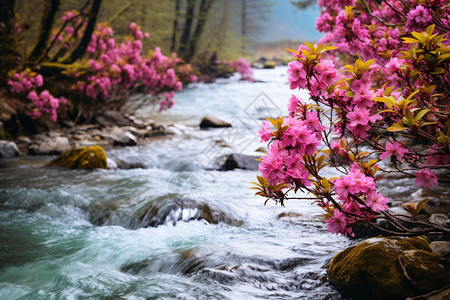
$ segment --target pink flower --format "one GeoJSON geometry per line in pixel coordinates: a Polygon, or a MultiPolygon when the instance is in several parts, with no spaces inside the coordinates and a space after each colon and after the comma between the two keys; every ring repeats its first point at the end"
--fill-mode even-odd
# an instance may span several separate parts
{"type": "Polygon", "coordinates": [[[306,78],[306,73],[303,68],[303,64],[299,61],[295,60],[297,61],[293,61],[288,64],[289,68],[287,71],[288,79],[288,80],[290,84],[290,89],[303,88],[305,88],[307,83],[306,78]]]}
{"type": "Polygon", "coordinates": [[[42,75],[38,74],[35,78],[35,82],[37,87],[41,87],[42,86],[44,81],[43,80],[43,79],[42,75]]]}
{"type": "Polygon", "coordinates": [[[299,102],[299,99],[294,95],[293,94],[289,100],[289,103],[287,107],[289,111],[289,112],[294,113],[295,113],[299,102]]]}
{"type": "Polygon", "coordinates": [[[393,144],[391,141],[387,141],[385,147],[385,151],[380,155],[380,159],[384,159],[383,160],[392,156],[395,156],[397,160],[401,162],[404,156],[408,151],[407,149],[401,146],[400,146],[399,142],[395,141],[393,144]]]}
{"type": "Polygon", "coordinates": [[[385,69],[393,73],[394,72],[398,70],[406,61],[402,59],[398,59],[397,57],[391,57],[390,61],[385,65],[385,69]]]}
{"type": "Polygon", "coordinates": [[[414,173],[416,177],[415,181],[415,185],[421,187],[428,189],[433,186],[438,186],[438,177],[434,174],[427,168],[426,168],[421,171],[414,173]]]}
{"type": "Polygon", "coordinates": [[[331,31],[331,24],[333,23],[333,19],[329,13],[325,12],[321,14],[321,16],[316,19],[316,30],[320,32],[326,32],[331,31]]]}
{"type": "Polygon", "coordinates": [[[371,208],[374,212],[377,212],[381,210],[388,210],[389,208],[387,205],[388,199],[384,197],[379,193],[374,191],[370,191],[366,196],[366,200],[365,202],[367,206],[371,208]]]}
{"type": "Polygon", "coordinates": [[[351,232],[351,228],[347,228],[347,223],[345,214],[341,212],[337,209],[335,209],[334,212],[334,216],[327,220],[327,231],[331,233],[345,235],[351,232]]]}
{"type": "Polygon", "coordinates": [[[133,31],[137,28],[137,24],[135,22],[131,22],[129,26],[129,29],[133,31]]]}
{"type": "Polygon", "coordinates": [[[259,142],[265,142],[269,140],[271,136],[272,132],[272,130],[270,130],[270,125],[268,121],[264,121],[262,124],[262,129],[258,131],[259,136],[261,137],[261,141],[259,142]]]}
{"type": "Polygon", "coordinates": [[[266,178],[270,184],[275,185],[282,182],[285,182],[286,178],[283,161],[284,157],[288,157],[288,151],[284,150],[285,149],[280,149],[278,143],[274,142],[269,146],[269,150],[267,155],[262,157],[262,160],[258,168],[262,175],[262,176],[266,178]]]}
{"type": "Polygon", "coordinates": [[[408,12],[405,27],[406,30],[411,32],[414,31],[419,31],[419,32],[423,30],[429,25],[432,20],[432,17],[427,9],[422,6],[423,5],[419,5],[414,9],[412,9],[408,12]]]}

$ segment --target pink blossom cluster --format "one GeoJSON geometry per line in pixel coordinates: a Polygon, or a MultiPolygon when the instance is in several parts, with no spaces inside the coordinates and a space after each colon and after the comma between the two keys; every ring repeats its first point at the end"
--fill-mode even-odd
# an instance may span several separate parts
{"type": "Polygon", "coordinates": [[[65,97],[56,98],[50,94],[48,90],[44,90],[39,94],[33,90],[27,95],[28,99],[32,101],[35,107],[33,111],[29,114],[36,119],[42,117],[43,113],[49,116],[51,121],[56,122],[57,120],[57,111],[60,106],[67,104],[67,99],[63,98],[65,97]]]}
{"type": "Polygon", "coordinates": [[[309,174],[304,165],[304,156],[312,155],[317,152],[317,148],[321,143],[320,137],[323,128],[317,118],[317,114],[312,111],[308,111],[305,119],[295,116],[290,116],[283,119],[283,127],[275,132],[270,129],[270,125],[267,121],[263,122],[262,128],[259,132],[262,141],[267,141],[271,140],[267,155],[262,157],[262,160],[259,166],[259,170],[272,186],[281,183],[287,183],[293,185],[311,186],[311,182],[308,180],[309,174]]]}
{"type": "Polygon", "coordinates": [[[241,57],[234,61],[232,61],[230,65],[241,75],[241,80],[248,81],[252,81],[254,80],[253,75],[253,70],[250,64],[246,59],[241,57]]]}
{"type": "MultiPolygon", "coordinates": [[[[174,54],[170,58],[161,54],[161,50],[158,46],[152,54],[146,57],[142,57],[142,39],[150,37],[147,33],[143,34],[138,25],[133,22],[129,27],[132,33],[132,37],[126,39],[118,45],[113,37],[113,30],[109,27],[105,25],[98,25],[97,29],[92,36],[88,48],[88,52],[91,58],[88,63],[93,74],[84,81],[79,81],[75,89],[84,93],[91,98],[107,101],[109,96],[114,90],[121,89],[129,90],[140,87],[144,87],[148,94],[152,94],[163,93],[163,97],[157,97],[154,99],[163,99],[160,105],[160,110],[167,109],[171,107],[174,103],[173,99],[174,95],[173,91],[178,91],[182,89],[182,81],[177,78],[176,70],[181,60],[174,54]]],[[[184,80],[188,79],[193,81],[197,78],[192,74],[187,74],[193,69],[185,68],[183,70],[184,80]]]]}
{"type": "Polygon", "coordinates": [[[327,43],[332,42],[343,52],[360,55],[365,59],[374,58],[378,64],[384,65],[386,58],[399,56],[400,52],[407,49],[407,45],[402,42],[401,38],[405,36],[400,30],[402,23],[406,31],[422,31],[430,25],[436,23],[436,31],[441,32],[447,32],[450,24],[450,6],[441,1],[414,1],[388,0],[379,5],[374,1],[363,3],[359,1],[322,1],[317,2],[321,8],[321,15],[316,21],[316,29],[327,34],[319,43],[327,43]],[[434,22],[438,18],[440,22],[434,22]]]}
{"type": "Polygon", "coordinates": [[[27,92],[38,87],[43,87],[43,77],[39,74],[32,72],[28,69],[18,73],[14,73],[11,79],[7,81],[12,93],[18,93],[27,92]]]}
{"type": "Polygon", "coordinates": [[[52,122],[57,122],[57,111],[60,106],[66,104],[67,100],[63,97],[57,98],[50,94],[46,89],[39,93],[37,89],[43,86],[44,82],[42,75],[32,72],[28,68],[20,73],[14,73],[8,83],[9,86],[12,93],[20,94],[24,94],[28,100],[32,102],[33,106],[32,111],[28,114],[35,119],[41,118],[44,114],[48,116],[52,122]]]}
{"type": "Polygon", "coordinates": [[[335,208],[334,214],[327,222],[327,228],[330,233],[339,233],[343,235],[351,234],[353,225],[359,220],[370,219],[374,217],[373,213],[388,209],[387,203],[388,199],[382,196],[376,189],[374,178],[367,176],[361,171],[355,162],[350,168],[349,174],[334,181],[334,186],[336,195],[343,204],[339,208],[335,208]]]}
{"type": "Polygon", "coordinates": [[[328,96],[328,92],[327,89],[329,85],[332,85],[341,78],[332,60],[330,60],[319,58],[318,62],[311,68],[309,62],[303,60],[304,56],[301,51],[309,49],[303,45],[299,45],[298,54],[294,53],[293,54],[297,59],[289,63],[287,73],[288,77],[288,81],[290,84],[290,89],[296,89],[298,88],[303,89],[308,88],[311,96],[328,96]]]}
{"type": "MultiPolygon", "coordinates": [[[[232,68],[241,75],[241,80],[253,82],[254,81],[253,74],[253,70],[250,63],[244,58],[241,57],[233,61],[215,59],[214,64],[219,65],[224,65],[228,66],[232,68]]],[[[211,78],[209,76],[204,78],[203,82],[210,82],[211,78]]]]}

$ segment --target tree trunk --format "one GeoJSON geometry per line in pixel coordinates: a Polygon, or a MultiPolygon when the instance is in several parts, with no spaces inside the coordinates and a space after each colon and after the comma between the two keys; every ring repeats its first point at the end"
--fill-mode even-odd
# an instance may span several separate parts
{"type": "Polygon", "coordinates": [[[28,59],[31,62],[38,61],[46,50],[49,39],[50,38],[51,30],[60,2],[60,0],[47,0],[45,4],[44,11],[42,15],[41,26],[40,32],[38,40],[31,53],[28,59]]]}
{"type": "Polygon", "coordinates": [[[89,15],[89,20],[81,40],[77,47],[75,49],[68,57],[63,60],[63,62],[68,64],[72,63],[81,58],[84,54],[88,46],[93,32],[94,32],[96,21],[100,8],[102,0],[94,0],[89,15]]]}
{"type": "Polygon", "coordinates": [[[19,63],[20,59],[20,55],[19,46],[17,38],[15,25],[14,0],[0,0],[0,70],[0,86],[6,86],[7,79],[9,71],[17,67],[19,63]]]}
{"type": "Polygon", "coordinates": [[[247,15],[246,10],[247,6],[246,4],[246,0],[241,0],[242,4],[241,17],[241,33],[244,38],[245,38],[247,34],[246,33],[246,29],[247,25],[246,23],[247,15]]]}
{"type": "Polygon", "coordinates": [[[184,60],[187,61],[191,60],[194,55],[199,41],[205,25],[207,20],[208,13],[213,1],[214,0],[202,0],[200,7],[200,10],[198,20],[196,25],[195,30],[189,42],[188,48],[183,57],[184,60]]]}
{"type": "Polygon", "coordinates": [[[193,19],[194,10],[195,6],[195,0],[188,0],[187,3],[186,14],[184,26],[180,42],[179,49],[179,53],[180,57],[184,59],[185,53],[187,49],[188,45],[191,35],[193,19]]]}
{"type": "Polygon", "coordinates": [[[175,52],[176,46],[176,35],[178,27],[178,22],[180,14],[180,0],[176,0],[175,9],[175,13],[173,25],[173,31],[172,35],[171,48],[170,50],[171,52],[175,52]]]}

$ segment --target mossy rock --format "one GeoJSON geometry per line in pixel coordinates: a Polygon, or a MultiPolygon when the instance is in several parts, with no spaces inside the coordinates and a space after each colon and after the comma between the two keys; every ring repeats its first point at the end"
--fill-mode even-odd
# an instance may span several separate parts
{"type": "Polygon", "coordinates": [[[274,69],[276,67],[277,63],[275,61],[269,60],[270,61],[265,61],[263,65],[263,69],[274,69]]]}
{"type": "Polygon", "coordinates": [[[355,299],[404,299],[418,295],[422,295],[441,288],[450,284],[450,274],[443,267],[444,260],[433,253],[427,241],[420,237],[412,238],[371,238],[357,245],[348,248],[336,255],[329,266],[328,272],[329,282],[346,296],[355,299]]]}
{"type": "Polygon", "coordinates": [[[73,169],[91,169],[100,168],[107,169],[107,157],[105,152],[102,147],[98,146],[91,146],[87,147],[81,147],[63,152],[49,164],[73,169]]]}

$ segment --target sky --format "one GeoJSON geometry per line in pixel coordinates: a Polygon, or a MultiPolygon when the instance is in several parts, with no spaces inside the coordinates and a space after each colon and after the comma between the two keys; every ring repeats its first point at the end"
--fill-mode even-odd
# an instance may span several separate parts
{"type": "Polygon", "coordinates": [[[315,20],[320,14],[319,7],[316,5],[305,10],[301,10],[292,5],[289,0],[272,0],[273,6],[272,12],[269,17],[270,19],[261,38],[266,42],[287,39],[302,41],[316,41],[323,35],[315,30],[315,20]]]}

